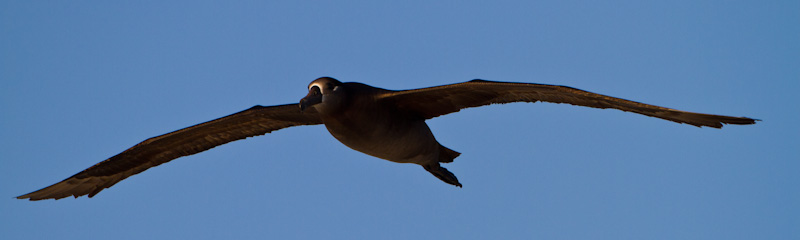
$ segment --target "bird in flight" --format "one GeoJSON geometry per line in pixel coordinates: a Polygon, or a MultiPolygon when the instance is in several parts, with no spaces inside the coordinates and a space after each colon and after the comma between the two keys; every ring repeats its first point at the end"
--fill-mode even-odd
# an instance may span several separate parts
{"type": "Polygon", "coordinates": [[[487,81],[478,79],[461,83],[417,89],[396,91],[379,88],[356,82],[341,82],[331,77],[321,77],[308,84],[308,93],[299,103],[271,106],[256,106],[234,114],[147,139],[120,153],[94,165],[62,181],[16,198],[32,200],[59,199],[71,196],[77,197],[87,195],[91,197],[125,179],[148,169],[181,157],[198,153],[233,141],[266,134],[276,130],[296,126],[324,124],[330,134],[346,146],[363,153],[393,162],[418,164],[440,180],[458,187],[462,186],[455,175],[439,164],[451,162],[461,154],[442,145],[435,139],[425,120],[460,111],[465,108],[516,102],[539,102],[563,103],[602,109],[611,108],[696,126],[720,128],[725,124],[747,125],[755,123],[756,119],[688,112],[626,100],[563,86],[541,84],[487,81]]]}

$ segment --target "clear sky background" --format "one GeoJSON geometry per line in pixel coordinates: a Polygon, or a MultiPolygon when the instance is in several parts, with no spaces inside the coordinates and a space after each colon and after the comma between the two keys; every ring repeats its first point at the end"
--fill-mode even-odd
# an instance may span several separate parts
{"type": "Polygon", "coordinates": [[[800,239],[800,96],[800,2],[796,1],[634,1],[331,1],[321,2],[299,1],[0,1],[0,239],[574,239],[800,239]],[[132,177],[93,197],[32,202],[12,198],[55,183],[148,138],[256,106],[295,103],[307,93],[306,85],[321,75],[391,89],[408,89],[481,79],[556,84],[683,110],[764,119],[756,125],[698,128],[624,112],[545,103],[520,103],[471,109],[427,121],[439,141],[463,154],[447,166],[465,186],[461,189],[445,184],[416,165],[392,163],[365,155],[341,145],[321,126],[296,127],[226,145],[192,156],[181,158],[132,177]]]}

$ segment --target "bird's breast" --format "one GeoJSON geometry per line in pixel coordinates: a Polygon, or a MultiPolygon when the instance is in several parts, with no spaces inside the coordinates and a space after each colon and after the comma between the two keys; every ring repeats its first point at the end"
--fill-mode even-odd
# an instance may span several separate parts
{"type": "Polygon", "coordinates": [[[439,145],[424,120],[410,120],[406,121],[399,117],[391,118],[382,118],[375,115],[370,117],[352,118],[323,118],[323,122],[330,133],[339,141],[350,148],[369,155],[394,162],[407,163],[420,163],[436,157],[439,145]]]}

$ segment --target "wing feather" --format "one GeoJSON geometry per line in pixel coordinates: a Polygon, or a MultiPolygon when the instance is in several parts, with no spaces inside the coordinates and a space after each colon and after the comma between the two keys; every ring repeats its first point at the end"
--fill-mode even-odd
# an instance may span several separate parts
{"type": "Polygon", "coordinates": [[[416,113],[421,117],[428,119],[459,111],[466,108],[495,104],[518,102],[528,102],[533,103],[538,101],[567,104],[604,109],[610,108],[692,125],[700,127],[704,126],[717,128],[721,128],[725,124],[755,124],[756,119],[687,112],[603,95],[565,86],[527,83],[499,82],[476,79],[472,81],[434,87],[383,93],[377,98],[383,101],[390,101],[400,109],[416,113]]]}
{"type": "Polygon", "coordinates": [[[249,109],[224,117],[182,129],[162,135],[150,138],[110,158],[94,165],[58,183],[34,192],[17,197],[19,199],[41,200],[46,199],[58,199],[70,196],[78,197],[85,195],[93,196],[105,189],[133,175],[180,157],[195,154],[234,141],[246,138],[265,134],[277,130],[294,126],[322,124],[318,115],[312,108],[301,112],[296,103],[276,106],[255,106],[249,109]]]}

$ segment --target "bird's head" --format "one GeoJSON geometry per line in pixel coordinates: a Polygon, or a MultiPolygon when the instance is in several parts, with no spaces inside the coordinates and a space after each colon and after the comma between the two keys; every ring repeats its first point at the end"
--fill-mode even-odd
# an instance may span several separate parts
{"type": "Polygon", "coordinates": [[[311,82],[308,86],[309,93],[305,97],[301,99],[299,105],[302,111],[309,107],[313,107],[318,111],[323,113],[332,111],[339,107],[342,103],[343,90],[340,86],[343,84],[334,78],[328,77],[321,77],[311,82]]]}

